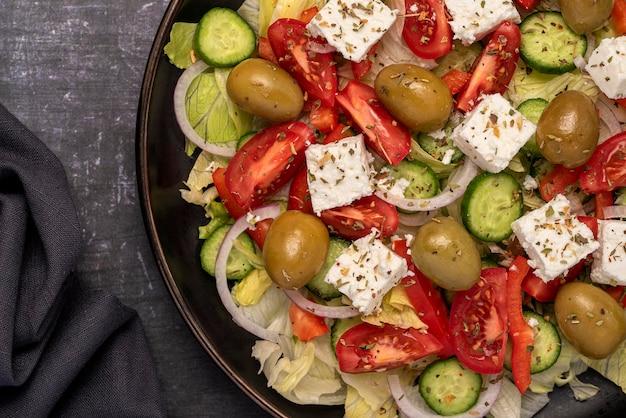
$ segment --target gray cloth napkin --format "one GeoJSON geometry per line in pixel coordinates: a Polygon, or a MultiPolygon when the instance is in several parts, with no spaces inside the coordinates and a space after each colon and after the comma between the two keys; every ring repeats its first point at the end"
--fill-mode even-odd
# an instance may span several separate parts
{"type": "Polygon", "coordinates": [[[136,312],[120,303],[118,299],[107,292],[87,288],[72,271],[82,254],[83,245],[79,222],[70,193],[64,168],[54,154],[0,104],[0,417],[42,417],[51,416],[84,417],[108,416],[123,417],[165,417],[165,410],[154,362],[147,343],[142,323],[136,312]]]}

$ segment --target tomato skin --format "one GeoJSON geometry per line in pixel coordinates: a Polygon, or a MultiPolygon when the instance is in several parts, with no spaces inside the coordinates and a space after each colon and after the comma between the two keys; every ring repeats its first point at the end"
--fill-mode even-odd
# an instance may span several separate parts
{"type": "Polygon", "coordinates": [[[490,94],[503,93],[510,82],[518,61],[521,39],[521,35],[518,26],[508,21],[504,21],[493,33],[483,51],[474,63],[471,70],[472,77],[465,87],[457,96],[457,108],[463,112],[467,112],[474,108],[482,94],[490,94]]]}
{"type": "Polygon", "coordinates": [[[445,73],[441,78],[448,87],[450,91],[450,93],[454,96],[464,88],[471,78],[471,74],[454,68],[445,73]]]}
{"type": "Polygon", "coordinates": [[[300,340],[306,342],[311,340],[316,337],[323,335],[329,332],[329,329],[324,320],[324,318],[315,315],[309,311],[301,308],[291,301],[288,311],[293,333],[300,340]]]}
{"type": "Polygon", "coordinates": [[[307,213],[312,214],[313,212],[310,193],[307,178],[307,171],[306,167],[302,167],[294,177],[291,184],[289,192],[287,207],[288,210],[298,210],[307,213]]]}
{"type": "Polygon", "coordinates": [[[396,230],[399,224],[399,217],[395,206],[388,203],[374,195],[370,195],[357,200],[349,205],[323,210],[320,215],[323,222],[328,226],[331,233],[347,239],[354,240],[369,235],[374,228],[381,232],[383,238],[392,235],[396,230]]]}
{"type": "Polygon", "coordinates": [[[403,286],[411,303],[421,319],[428,327],[427,332],[433,335],[443,346],[437,355],[443,359],[451,357],[454,353],[448,330],[448,311],[444,300],[440,293],[429,279],[416,267],[411,258],[408,243],[407,241],[398,239],[392,242],[394,252],[403,257],[407,262],[408,268],[415,275],[405,277],[401,282],[401,286],[403,286]]]}
{"type": "Polygon", "coordinates": [[[615,135],[598,146],[589,160],[585,165],[579,179],[582,190],[589,194],[612,191],[618,188],[626,186],[626,131],[615,135]]]}
{"type": "Polygon", "coordinates": [[[540,0],[515,0],[515,3],[519,5],[522,8],[527,11],[530,11],[534,9],[538,4],[540,0]]]}
{"type": "Polygon", "coordinates": [[[483,269],[481,276],[477,283],[470,289],[456,293],[451,307],[449,329],[456,356],[466,367],[479,373],[492,374],[501,372],[503,368],[507,337],[506,285],[507,271],[503,268],[496,267],[483,269]]]}
{"type": "Polygon", "coordinates": [[[610,286],[606,288],[605,287],[605,291],[619,303],[622,308],[626,308],[626,287],[624,286],[610,286]]]}
{"type": "Polygon", "coordinates": [[[311,143],[315,143],[316,139],[313,130],[307,125],[301,122],[290,121],[273,125],[259,132],[238,150],[227,167],[225,174],[226,186],[238,204],[246,211],[261,204],[274,192],[284,185],[291,179],[304,163],[305,158],[304,151],[311,143]]]}
{"type": "Polygon", "coordinates": [[[447,18],[444,3],[440,0],[407,0],[405,3],[405,10],[406,16],[403,28],[402,36],[410,50],[418,57],[426,59],[436,59],[448,53],[452,48],[452,44],[453,34],[447,18]]]}
{"type": "Polygon", "coordinates": [[[367,323],[361,323],[349,329],[341,335],[336,347],[339,369],[345,373],[360,373],[389,370],[409,364],[425,356],[438,353],[442,346],[433,335],[411,328],[405,329],[395,327],[389,324],[385,324],[381,327],[367,323]]]}
{"type": "Polygon", "coordinates": [[[531,381],[531,355],[534,344],[534,332],[524,318],[522,311],[522,298],[521,285],[530,268],[526,259],[522,256],[516,256],[509,268],[506,282],[507,304],[507,314],[510,330],[510,335],[512,342],[512,354],[511,367],[515,385],[522,394],[528,389],[531,381]]]}
{"type": "Polygon", "coordinates": [[[316,101],[312,106],[309,115],[309,122],[313,127],[322,133],[327,133],[335,129],[338,124],[338,111],[337,107],[328,107],[316,101]]]}
{"type": "Polygon", "coordinates": [[[267,37],[259,36],[258,39],[258,53],[260,57],[265,59],[277,65],[278,65],[278,61],[272,49],[267,37]]]}
{"type": "Polygon", "coordinates": [[[577,182],[583,167],[568,168],[556,163],[550,172],[540,178],[539,181],[538,190],[542,199],[547,202],[553,199],[558,194],[564,194],[567,187],[577,182]]]}
{"type": "Polygon", "coordinates": [[[346,138],[354,136],[355,134],[353,130],[350,126],[342,124],[343,123],[338,123],[337,126],[324,137],[323,144],[326,145],[340,140],[346,138]]]}
{"type": "Polygon", "coordinates": [[[376,52],[376,48],[379,43],[375,43],[375,44],[371,46],[367,53],[365,58],[358,62],[351,61],[351,70],[353,74],[355,80],[359,80],[365,76],[370,70],[373,64],[376,52]]]}
{"type": "Polygon", "coordinates": [[[338,92],[336,98],[339,104],[364,134],[366,143],[370,148],[390,164],[394,165],[400,162],[410,152],[411,138],[408,128],[396,121],[380,102],[373,87],[355,80],[350,80],[344,89],[338,92]]]}
{"type": "Polygon", "coordinates": [[[602,192],[596,193],[594,197],[595,205],[595,214],[596,218],[601,219],[606,219],[604,213],[604,208],[613,205],[613,193],[609,191],[607,192],[602,192]]]}
{"type": "Polygon", "coordinates": [[[311,39],[306,28],[306,23],[296,19],[286,18],[280,18],[268,27],[268,39],[280,66],[291,74],[308,94],[319,100],[326,106],[333,107],[335,103],[335,94],[337,90],[337,82],[336,67],[333,53],[312,53],[307,48],[307,44],[311,39]]]}
{"type": "Polygon", "coordinates": [[[626,1],[622,0],[615,0],[611,14],[611,18],[615,27],[619,35],[626,35],[626,1]]]}

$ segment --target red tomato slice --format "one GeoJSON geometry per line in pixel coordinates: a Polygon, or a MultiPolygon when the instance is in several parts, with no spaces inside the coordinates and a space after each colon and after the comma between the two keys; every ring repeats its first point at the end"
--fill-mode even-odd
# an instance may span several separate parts
{"type": "Polygon", "coordinates": [[[417,56],[426,59],[436,59],[448,53],[452,48],[452,44],[453,34],[447,18],[444,3],[440,0],[405,0],[405,12],[406,16],[402,32],[403,38],[411,51],[417,56]]]}
{"type": "Polygon", "coordinates": [[[306,167],[302,167],[295,176],[290,186],[287,207],[288,210],[299,210],[303,212],[312,214],[313,211],[307,177],[307,171],[306,167]]]}
{"type": "Polygon", "coordinates": [[[538,4],[540,0],[516,0],[516,3],[522,8],[527,11],[530,11],[534,9],[538,4]]]}
{"type": "Polygon", "coordinates": [[[382,237],[387,237],[393,234],[396,230],[399,224],[399,217],[395,206],[388,203],[374,195],[370,195],[354,201],[352,204],[322,211],[321,216],[322,221],[328,226],[331,233],[347,239],[354,240],[369,235],[374,228],[381,232],[382,237]]]}
{"type": "Polygon", "coordinates": [[[507,339],[506,284],[507,272],[505,268],[484,268],[478,281],[471,289],[456,293],[451,307],[449,329],[456,356],[465,366],[479,373],[490,374],[502,372],[507,339]]]}
{"type": "Polygon", "coordinates": [[[570,169],[558,164],[553,167],[551,171],[540,178],[539,181],[538,190],[543,200],[547,202],[553,199],[556,194],[564,194],[567,188],[577,182],[581,172],[582,172],[582,166],[580,167],[570,169]]]}
{"type": "Polygon", "coordinates": [[[323,318],[315,315],[309,311],[301,308],[292,301],[288,310],[293,333],[300,340],[306,342],[311,340],[316,337],[323,335],[330,331],[323,318]]]}
{"type": "Polygon", "coordinates": [[[453,96],[462,90],[471,78],[471,74],[457,69],[451,69],[441,77],[444,82],[449,88],[450,92],[453,96]]]}
{"type": "Polygon", "coordinates": [[[604,209],[609,206],[612,206],[614,202],[613,199],[613,193],[610,191],[606,192],[602,192],[596,193],[594,197],[595,205],[595,215],[597,219],[606,219],[604,213],[604,209]]]}
{"type": "Polygon", "coordinates": [[[409,364],[421,358],[438,352],[442,347],[435,337],[430,334],[421,332],[413,328],[406,329],[398,328],[388,324],[381,327],[364,322],[349,329],[340,337],[336,347],[336,352],[340,371],[347,373],[359,373],[389,370],[409,364]]]}
{"type": "Polygon", "coordinates": [[[258,36],[258,53],[260,57],[272,62],[278,65],[278,61],[273,51],[267,37],[258,36]]]}
{"type": "MultiPolygon", "coordinates": [[[[232,217],[236,219],[246,214],[246,211],[237,202],[230,192],[226,184],[226,180],[225,175],[226,169],[223,168],[219,168],[214,171],[212,178],[221,200],[232,217]]],[[[254,229],[247,229],[249,234],[260,248],[263,248],[263,244],[268,230],[273,220],[271,219],[266,219],[259,222],[257,222],[254,229]]]]}
{"type": "Polygon", "coordinates": [[[226,186],[238,204],[245,210],[255,207],[264,202],[267,197],[284,185],[291,179],[304,163],[304,152],[308,145],[316,141],[315,134],[309,126],[301,122],[290,121],[270,126],[258,133],[242,146],[233,157],[226,170],[225,174],[226,186]]]}
{"type": "Polygon", "coordinates": [[[616,29],[619,35],[626,35],[626,0],[615,0],[612,11],[611,18],[616,29]]]}
{"type": "Polygon", "coordinates": [[[400,162],[410,152],[411,138],[408,128],[396,121],[380,102],[373,87],[357,81],[351,80],[344,89],[338,92],[336,98],[343,110],[349,115],[364,134],[367,145],[390,164],[394,165],[400,162]]]}
{"type": "Polygon", "coordinates": [[[300,16],[300,19],[303,23],[308,24],[318,12],[319,11],[317,6],[313,6],[303,11],[300,16]]]}
{"type": "Polygon", "coordinates": [[[626,131],[613,136],[598,146],[589,160],[585,165],[580,177],[580,183],[581,187],[586,193],[591,194],[610,191],[626,186],[626,131]]]}
{"type": "Polygon", "coordinates": [[[443,346],[437,355],[441,358],[447,358],[455,354],[454,353],[448,330],[448,314],[446,305],[440,293],[423,273],[417,269],[411,258],[406,240],[394,240],[392,245],[394,252],[406,259],[410,271],[414,272],[414,276],[408,276],[402,280],[401,284],[404,288],[411,303],[421,319],[428,327],[427,332],[433,335],[443,346]]]}
{"type": "Polygon", "coordinates": [[[317,99],[310,109],[309,118],[310,124],[316,129],[322,133],[327,133],[335,129],[338,124],[338,111],[337,107],[330,107],[322,104],[317,99]]]}
{"type": "Polygon", "coordinates": [[[334,106],[337,83],[335,60],[333,52],[323,53],[309,51],[307,44],[312,40],[305,23],[299,20],[286,18],[280,18],[268,27],[268,38],[275,55],[278,59],[279,65],[293,76],[307,93],[317,99],[321,100],[322,104],[330,107],[334,106]]]}
{"type": "Polygon", "coordinates": [[[507,304],[507,317],[510,325],[510,334],[512,342],[511,369],[515,385],[522,394],[527,390],[531,382],[531,355],[534,344],[534,333],[532,329],[523,317],[522,308],[522,299],[521,284],[530,269],[526,259],[521,256],[516,256],[509,268],[506,282],[507,304]]]}
{"type": "Polygon", "coordinates": [[[457,108],[465,113],[471,110],[478,102],[479,97],[483,94],[490,94],[503,93],[511,81],[519,56],[521,36],[518,26],[508,21],[503,21],[491,36],[484,50],[474,63],[471,70],[472,76],[465,88],[457,96],[457,108]]]}
{"type": "Polygon", "coordinates": [[[610,295],[619,303],[622,308],[626,308],[626,287],[624,286],[610,286],[605,289],[605,291],[610,295]]]}
{"type": "Polygon", "coordinates": [[[330,132],[326,135],[323,141],[323,144],[329,144],[340,140],[346,138],[356,135],[350,126],[338,123],[336,127],[330,132]]]}
{"type": "Polygon", "coordinates": [[[359,80],[365,76],[370,70],[373,64],[376,52],[377,42],[371,46],[367,53],[365,58],[358,62],[351,61],[351,70],[353,74],[355,80],[359,80]]]}

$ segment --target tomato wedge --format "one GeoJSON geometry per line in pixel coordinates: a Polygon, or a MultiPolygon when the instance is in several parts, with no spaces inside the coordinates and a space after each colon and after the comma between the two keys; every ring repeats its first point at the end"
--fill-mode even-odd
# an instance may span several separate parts
{"type": "Polygon", "coordinates": [[[506,269],[497,267],[483,269],[478,282],[468,290],[457,292],[455,296],[451,307],[449,329],[455,353],[460,362],[470,369],[479,373],[488,374],[498,373],[502,371],[503,367],[507,338],[506,285],[507,273],[506,269]]]}
{"type": "Polygon", "coordinates": [[[331,233],[338,235],[344,238],[354,240],[369,235],[374,228],[381,232],[382,237],[387,237],[393,234],[396,230],[399,224],[399,217],[395,206],[388,203],[374,195],[370,195],[357,200],[348,205],[322,211],[320,215],[323,222],[328,226],[331,233]]]}
{"type": "Polygon", "coordinates": [[[572,168],[567,168],[559,164],[555,164],[551,171],[541,177],[539,180],[538,190],[543,200],[547,202],[553,199],[556,194],[565,194],[566,188],[576,183],[582,171],[582,167],[572,168]]]}
{"type": "Polygon", "coordinates": [[[619,35],[626,35],[626,0],[615,0],[611,14],[611,18],[615,27],[619,35]]]}
{"type": "Polygon", "coordinates": [[[309,122],[314,128],[322,133],[329,133],[338,126],[338,111],[337,107],[331,107],[323,105],[317,99],[311,107],[309,115],[309,122]]]}
{"type": "Polygon", "coordinates": [[[522,394],[528,389],[531,381],[531,355],[534,344],[534,332],[524,318],[522,311],[522,294],[521,285],[530,268],[526,259],[521,256],[516,256],[510,266],[506,283],[507,301],[507,317],[510,325],[510,334],[512,342],[511,369],[515,385],[522,394]]]}
{"type": "Polygon", "coordinates": [[[613,197],[613,193],[610,191],[606,192],[602,192],[596,193],[594,197],[595,207],[595,214],[596,218],[601,219],[606,219],[604,213],[604,209],[609,206],[612,206],[614,202],[613,197]]]}
{"type": "Polygon", "coordinates": [[[313,52],[308,49],[308,44],[312,40],[304,22],[296,19],[282,18],[277,20],[269,26],[267,36],[274,54],[278,59],[279,65],[293,76],[304,90],[311,96],[319,100],[326,106],[333,107],[335,103],[335,94],[337,90],[337,81],[335,60],[333,52],[313,52]]]}
{"type": "Polygon", "coordinates": [[[294,177],[290,186],[287,207],[288,210],[299,210],[303,212],[312,214],[313,212],[310,193],[307,178],[307,171],[306,167],[302,167],[294,177]]]}
{"type": "Polygon", "coordinates": [[[447,86],[453,96],[460,92],[464,88],[471,78],[471,74],[457,69],[452,68],[441,77],[444,82],[447,86]]]}
{"type": "Polygon", "coordinates": [[[503,21],[490,37],[488,42],[481,54],[474,63],[471,70],[472,77],[465,87],[458,95],[456,99],[458,109],[464,112],[468,112],[478,103],[479,97],[483,94],[489,94],[504,93],[513,75],[519,55],[521,36],[518,26],[508,21],[503,21]]]}
{"type": "Polygon", "coordinates": [[[626,186],[626,131],[615,135],[598,146],[589,160],[585,165],[580,177],[580,183],[582,190],[589,194],[612,191],[618,188],[626,186]]]}
{"type": "Polygon", "coordinates": [[[527,11],[530,11],[534,9],[538,4],[540,0],[516,0],[515,2],[522,8],[527,11]]]}
{"type": "Polygon", "coordinates": [[[405,0],[405,18],[402,35],[409,49],[417,56],[426,59],[436,59],[448,53],[452,49],[453,41],[453,34],[447,18],[444,3],[440,0],[405,0]]]}
{"type": "Polygon", "coordinates": [[[443,347],[433,335],[411,328],[405,329],[395,327],[389,324],[385,324],[381,327],[366,323],[361,323],[349,329],[341,335],[336,347],[336,352],[340,370],[345,373],[361,373],[394,369],[411,363],[421,358],[438,352],[443,347]]]}
{"type": "Polygon", "coordinates": [[[411,258],[408,244],[406,240],[402,239],[392,241],[393,251],[395,252],[406,260],[409,269],[414,275],[403,278],[401,284],[404,288],[411,303],[421,319],[428,327],[427,332],[433,335],[443,346],[437,355],[441,358],[444,359],[454,355],[454,351],[448,330],[448,314],[446,305],[440,293],[434,286],[432,282],[420,271],[416,267],[411,258]]]}
{"type": "Polygon", "coordinates": [[[408,128],[396,121],[380,102],[373,87],[358,81],[350,80],[344,89],[338,92],[336,98],[341,107],[352,119],[365,135],[366,144],[387,162],[393,165],[397,164],[410,152],[411,138],[408,128]]]}
{"type": "Polygon", "coordinates": [[[374,61],[376,53],[376,50],[378,43],[371,46],[366,55],[361,61],[357,62],[351,61],[351,70],[353,74],[355,80],[359,80],[362,78],[370,71],[374,61]]]}
{"type": "Polygon", "coordinates": [[[267,197],[284,185],[291,179],[304,163],[305,157],[304,152],[308,145],[316,141],[315,134],[309,126],[301,122],[290,121],[271,126],[259,132],[241,147],[233,157],[226,170],[225,175],[226,186],[238,204],[245,211],[255,207],[264,202],[267,197]]]}
{"type": "Polygon", "coordinates": [[[315,315],[309,311],[301,308],[291,301],[288,311],[293,333],[299,340],[306,342],[329,332],[329,329],[324,320],[324,318],[315,315]]]}

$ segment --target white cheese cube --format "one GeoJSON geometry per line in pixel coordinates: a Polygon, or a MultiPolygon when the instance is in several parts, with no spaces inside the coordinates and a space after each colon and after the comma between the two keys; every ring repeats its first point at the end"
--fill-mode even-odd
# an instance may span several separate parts
{"type": "Polygon", "coordinates": [[[362,134],[328,144],[316,144],[309,146],[305,152],[308,182],[313,210],[318,214],[323,210],[350,204],[355,200],[373,194],[373,187],[371,183],[371,175],[370,162],[372,158],[365,146],[362,134]]]}
{"type": "Polygon", "coordinates": [[[455,145],[484,170],[494,173],[500,172],[507,167],[511,160],[528,140],[536,132],[536,125],[527,119],[519,112],[512,107],[508,101],[499,94],[481,96],[480,101],[476,107],[468,113],[462,123],[455,128],[451,135],[451,139],[455,145]]]}
{"type": "Polygon", "coordinates": [[[613,38],[607,38],[601,41],[597,48],[590,55],[586,69],[600,90],[608,97],[614,99],[619,99],[626,98],[626,35],[613,38]]]}
{"type": "Polygon", "coordinates": [[[347,2],[340,0],[329,0],[311,20],[307,27],[312,36],[325,38],[330,45],[336,48],[344,58],[352,61],[359,62],[365,58],[368,51],[386,32],[395,22],[398,11],[391,9],[379,0],[358,0],[347,2]]]}
{"type": "Polygon", "coordinates": [[[536,269],[535,274],[547,283],[551,280],[564,273],[598,248],[600,244],[594,239],[593,232],[575,216],[570,213],[570,204],[566,197],[560,194],[543,206],[528,213],[512,223],[513,231],[529,257],[529,265],[536,269]]]}
{"type": "Polygon", "coordinates": [[[389,249],[375,236],[379,231],[374,230],[372,234],[354,241],[351,245],[342,252],[326,275],[325,281],[333,285],[351,300],[353,306],[357,308],[362,314],[367,315],[374,313],[379,309],[384,296],[389,290],[400,282],[408,273],[407,261],[389,249]]]}
{"type": "Polygon", "coordinates": [[[461,40],[464,45],[469,45],[481,39],[497,28],[500,23],[507,20],[517,24],[521,22],[521,17],[512,0],[446,0],[445,4],[453,19],[450,21],[450,25],[455,35],[454,39],[461,40]]]}
{"type": "Polygon", "coordinates": [[[616,220],[599,220],[598,239],[600,243],[600,248],[594,254],[594,258],[591,273],[591,280],[597,283],[610,285],[614,286],[619,285],[626,285],[626,221],[616,220]]]}

